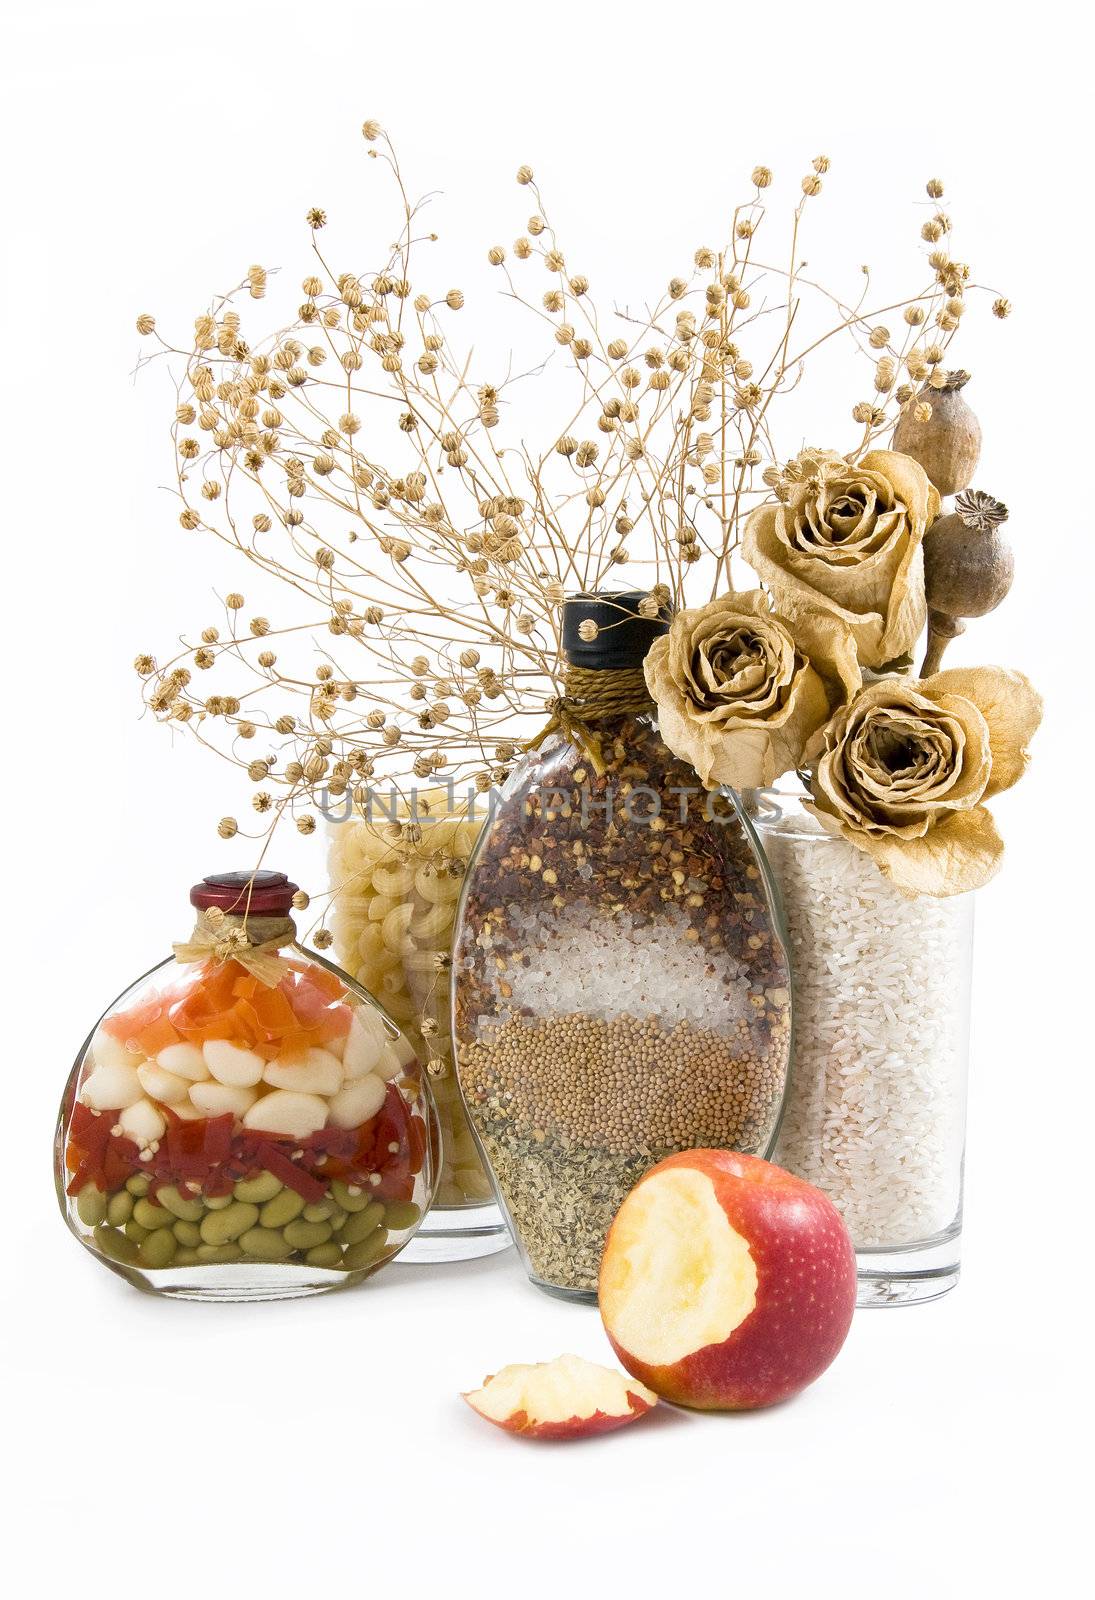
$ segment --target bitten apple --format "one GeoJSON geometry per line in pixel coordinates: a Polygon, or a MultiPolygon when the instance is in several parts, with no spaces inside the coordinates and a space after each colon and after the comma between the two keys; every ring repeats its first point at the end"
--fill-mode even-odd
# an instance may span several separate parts
{"type": "Polygon", "coordinates": [[[507,1431],[544,1439],[571,1439],[616,1429],[643,1416],[657,1401],[657,1396],[642,1383],[627,1379],[622,1373],[568,1354],[546,1363],[506,1365],[497,1375],[487,1378],[481,1388],[462,1396],[477,1413],[507,1431]]]}
{"type": "Polygon", "coordinates": [[[600,1269],[599,1304],[607,1335],[625,1368],[669,1401],[700,1409],[751,1409],[786,1400],[816,1379],[833,1361],[848,1334],[856,1299],[856,1262],[847,1228],[829,1199],[819,1189],[762,1159],[717,1149],[697,1149],[673,1155],[652,1168],[626,1197],[610,1229],[600,1269]]]}

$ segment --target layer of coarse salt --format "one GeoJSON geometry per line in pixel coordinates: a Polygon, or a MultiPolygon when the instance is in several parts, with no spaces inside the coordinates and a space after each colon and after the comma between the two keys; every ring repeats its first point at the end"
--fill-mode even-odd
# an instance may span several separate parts
{"type": "Polygon", "coordinates": [[[669,905],[655,921],[640,924],[626,911],[609,921],[580,902],[556,914],[511,909],[510,932],[520,940],[526,962],[509,964],[504,976],[512,992],[491,1022],[528,1008],[538,1017],[583,1015],[609,1021],[625,1016],[643,1019],[655,1017],[665,1029],[684,1022],[715,1031],[731,1030],[738,1021],[754,1018],[746,966],[724,953],[713,954],[683,936],[690,925],[684,913],[669,905]]]}

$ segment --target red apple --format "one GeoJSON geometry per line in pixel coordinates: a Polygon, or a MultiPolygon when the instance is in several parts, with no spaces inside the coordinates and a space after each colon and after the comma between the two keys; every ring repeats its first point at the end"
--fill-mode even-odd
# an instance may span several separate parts
{"type": "Polygon", "coordinates": [[[599,1307],[609,1339],[625,1368],[670,1402],[701,1409],[750,1409],[783,1401],[814,1381],[833,1361],[848,1334],[856,1299],[856,1261],[846,1227],[829,1199],[814,1186],[761,1159],[717,1149],[697,1149],[673,1155],[650,1169],[624,1200],[609,1232],[600,1270],[599,1307]]]}
{"type": "Polygon", "coordinates": [[[536,1438],[571,1439],[612,1430],[641,1417],[657,1402],[657,1396],[640,1382],[629,1381],[623,1374],[570,1354],[545,1363],[508,1365],[496,1375],[486,1379],[482,1387],[462,1396],[477,1413],[505,1430],[536,1438]]]}

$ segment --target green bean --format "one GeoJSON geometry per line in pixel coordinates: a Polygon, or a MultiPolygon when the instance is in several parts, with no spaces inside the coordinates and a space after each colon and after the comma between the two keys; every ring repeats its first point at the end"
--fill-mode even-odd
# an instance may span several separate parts
{"type": "Polygon", "coordinates": [[[142,1243],[149,1235],[149,1230],[138,1223],[135,1219],[131,1218],[125,1225],[124,1231],[127,1238],[138,1244],[142,1243]]]}
{"type": "Polygon", "coordinates": [[[270,1229],[281,1229],[301,1215],[305,1204],[303,1197],[291,1189],[285,1188],[276,1196],[263,1205],[259,1217],[262,1227],[270,1229]]]}
{"type": "Polygon", "coordinates": [[[157,1230],[170,1228],[175,1219],[169,1211],[147,1198],[141,1197],[134,1205],[133,1220],[150,1232],[157,1230]]]}
{"type": "Polygon", "coordinates": [[[136,1264],[139,1257],[138,1245],[123,1233],[110,1228],[100,1226],[95,1229],[94,1237],[96,1245],[103,1254],[121,1263],[131,1265],[136,1264]]]}
{"type": "Polygon", "coordinates": [[[241,1202],[234,1202],[222,1210],[207,1213],[201,1222],[200,1231],[202,1241],[206,1244],[217,1246],[235,1241],[258,1221],[259,1211],[257,1206],[241,1202]]]}
{"type": "Polygon", "coordinates": [[[184,1247],[180,1246],[176,1253],[172,1264],[176,1267],[198,1265],[202,1260],[196,1248],[184,1247]]]}
{"type": "Polygon", "coordinates": [[[296,1220],[288,1225],[283,1231],[285,1242],[295,1249],[309,1249],[326,1243],[331,1239],[332,1231],[328,1223],[319,1221],[313,1222],[302,1220],[296,1220]]]}
{"type": "Polygon", "coordinates": [[[329,1218],[333,1230],[337,1232],[347,1220],[348,1213],[344,1210],[337,1206],[333,1206],[329,1218]]]}
{"type": "Polygon", "coordinates": [[[201,1242],[200,1228],[196,1223],[184,1220],[179,1220],[172,1226],[174,1235],[180,1245],[189,1248],[196,1248],[201,1242]]]}
{"type": "Polygon", "coordinates": [[[204,1243],[197,1248],[196,1254],[202,1263],[230,1263],[240,1261],[242,1252],[237,1245],[228,1243],[218,1244],[204,1243]]]}
{"type": "Polygon", "coordinates": [[[385,1209],[381,1203],[373,1201],[364,1210],[350,1217],[339,1232],[339,1239],[344,1245],[352,1246],[359,1243],[380,1226],[384,1219],[385,1209]]]}
{"type": "Polygon", "coordinates": [[[234,1193],[237,1200],[260,1205],[270,1200],[282,1190],[282,1184],[274,1175],[264,1170],[255,1176],[239,1180],[235,1186],[234,1193]]]}
{"type": "Polygon", "coordinates": [[[410,1202],[392,1202],[385,1205],[385,1226],[392,1231],[403,1231],[415,1225],[419,1220],[421,1212],[417,1204],[410,1202]]]}
{"type": "Polygon", "coordinates": [[[135,1173],[126,1182],[126,1190],[132,1195],[138,1197],[147,1195],[151,1180],[148,1175],[143,1173],[135,1173]]]}
{"type": "Polygon", "coordinates": [[[233,1195],[215,1196],[209,1196],[203,1195],[202,1198],[205,1208],[211,1211],[218,1211],[226,1209],[233,1203],[233,1195]]]}
{"type": "Polygon", "coordinates": [[[340,1208],[349,1213],[363,1211],[370,1202],[370,1195],[358,1186],[353,1186],[353,1193],[350,1186],[337,1178],[331,1181],[331,1191],[340,1208]]]}
{"type": "Polygon", "coordinates": [[[117,1192],[110,1197],[107,1208],[107,1220],[112,1228],[122,1228],[131,1217],[134,1207],[134,1196],[124,1189],[117,1192]]]}
{"type": "Polygon", "coordinates": [[[107,1218],[107,1201],[105,1196],[92,1181],[81,1188],[77,1197],[77,1212],[80,1219],[87,1227],[94,1228],[102,1224],[107,1218]]]}
{"type": "Polygon", "coordinates": [[[302,1215],[305,1221],[312,1222],[320,1222],[329,1221],[335,1208],[328,1200],[320,1203],[305,1205],[302,1215]]]}
{"type": "Polygon", "coordinates": [[[384,1254],[388,1243],[387,1229],[377,1228],[364,1239],[354,1244],[344,1251],[342,1261],[343,1267],[348,1271],[359,1270],[373,1264],[384,1254]]]}
{"type": "Polygon", "coordinates": [[[342,1258],[342,1253],[338,1244],[332,1240],[309,1249],[305,1257],[306,1263],[311,1266],[329,1268],[338,1266],[342,1258]]]}
{"type": "Polygon", "coordinates": [[[189,1223],[199,1223],[203,1215],[203,1206],[200,1198],[188,1194],[184,1195],[176,1186],[165,1186],[158,1191],[156,1197],[161,1205],[172,1213],[174,1217],[189,1223]]]}
{"type": "Polygon", "coordinates": [[[140,1264],[153,1269],[160,1269],[170,1265],[177,1252],[177,1241],[172,1230],[158,1227],[140,1247],[140,1264]]]}
{"type": "Polygon", "coordinates": [[[266,1261],[276,1261],[286,1259],[291,1249],[280,1232],[262,1227],[253,1227],[241,1236],[239,1243],[244,1253],[266,1261]]]}

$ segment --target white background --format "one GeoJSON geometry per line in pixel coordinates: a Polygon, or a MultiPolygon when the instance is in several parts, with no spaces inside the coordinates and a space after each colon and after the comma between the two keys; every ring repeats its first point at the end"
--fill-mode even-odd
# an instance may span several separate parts
{"type": "MultiPolygon", "coordinates": [[[[1075,1458],[1089,1454],[1090,1129],[1091,431],[1090,46],[1081,9],[1046,3],[1005,16],[997,6],[440,5],[19,2],[5,20],[2,467],[7,912],[5,1333],[8,1556],[28,1585],[97,1600],[124,1592],[477,1596],[773,1592],[842,1595],[1052,1591],[1086,1548],[1075,1458]],[[131,659],[215,618],[212,570],[180,532],[169,497],[168,394],[155,372],[133,381],[139,310],[178,331],[254,259],[298,273],[306,208],[353,209],[385,239],[362,182],[364,115],[393,130],[412,190],[441,189],[436,216],[451,281],[481,282],[485,246],[522,231],[527,208],[512,173],[530,161],[588,274],[640,297],[713,236],[756,161],[772,165],[789,198],[814,154],[834,161],[814,224],[826,260],[884,266],[914,248],[927,176],[944,176],[960,254],[1016,305],[1006,325],[983,316],[955,351],[973,371],[987,441],[977,483],[1008,501],[1019,572],[1010,602],[953,648],[953,661],[993,660],[1029,671],[1049,701],[1031,776],[996,808],[1010,847],[1006,871],[980,898],[964,1280],[947,1302],[858,1316],[843,1355],[816,1387],[779,1411],[729,1418],[666,1412],[618,1436],[575,1447],[538,1447],[496,1434],[457,1397],[505,1361],[608,1352],[594,1311],[557,1305],[526,1286],[512,1253],[471,1268],[393,1268],[365,1290],[282,1306],[204,1307],[142,1298],[79,1251],[57,1217],[49,1170],[53,1112],[74,1050],[99,1009],[185,929],[187,885],[232,861],[211,826],[242,799],[230,772],[139,716],[131,659]]],[[[323,860],[295,837],[282,862],[320,888],[323,860]]],[[[833,440],[838,418],[819,409],[813,436],[833,440]]],[[[489,322],[491,301],[479,292],[463,315],[489,322]]]]}

